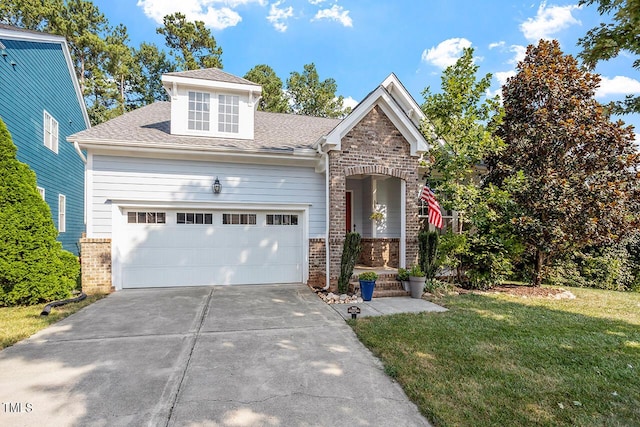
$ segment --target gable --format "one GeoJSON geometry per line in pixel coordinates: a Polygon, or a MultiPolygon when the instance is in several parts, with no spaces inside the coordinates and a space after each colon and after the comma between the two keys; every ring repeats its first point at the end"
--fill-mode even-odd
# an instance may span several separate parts
{"type": "Polygon", "coordinates": [[[416,156],[428,151],[429,145],[418,128],[424,119],[424,115],[418,105],[409,94],[393,73],[387,79],[354,108],[350,114],[323,139],[328,151],[335,150],[341,150],[343,138],[375,108],[379,109],[402,135],[409,145],[411,155],[416,156]]]}

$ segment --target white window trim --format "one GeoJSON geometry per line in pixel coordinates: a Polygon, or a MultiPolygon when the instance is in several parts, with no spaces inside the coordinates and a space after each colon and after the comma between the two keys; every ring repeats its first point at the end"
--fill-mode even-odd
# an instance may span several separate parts
{"type": "Polygon", "coordinates": [[[187,128],[189,132],[206,133],[210,133],[212,121],[211,119],[213,107],[213,100],[214,98],[211,93],[201,91],[191,90],[187,92],[187,128]],[[190,108],[191,99],[190,99],[192,93],[196,98],[198,94],[202,95],[203,100],[201,101],[194,100],[197,106],[200,104],[208,106],[208,111],[203,110],[199,111],[196,107],[194,110],[190,108]],[[208,120],[202,120],[190,119],[189,115],[193,110],[194,115],[198,113],[203,114],[208,114],[208,120]],[[203,127],[206,124],[207,129],[196,129],[199,122],[203,127]],[[208,102],[204,102],[205,94],[208,98],[208,102]],[[192,121],[194,128],[191,127],[192,121]]]}
{"type": "Polygon", "coordinates": [[[66,196],[62,194],[59,194],[58,199],[58,229],[59,233],[66,232],[66,196]]]}
{"type": "Polygon", "coordinates": [[[58,155],[59,129],[59,124],[57,120],[49,113],[45,110],[43,110],[43,133],[44,145],[58,155]]]}
{"type": "Polygon", "coordinates": [[[45,199],[46,201],[45,196],[45,189],[42,187],[37,186],[37,190],[44,201],[45,199]]]}

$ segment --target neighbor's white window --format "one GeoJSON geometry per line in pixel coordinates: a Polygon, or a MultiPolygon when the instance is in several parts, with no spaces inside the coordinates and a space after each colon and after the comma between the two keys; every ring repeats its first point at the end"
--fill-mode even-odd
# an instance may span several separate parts
{"type": "Polygon", "coordinates": [[[66,231],[66,197],[67,196],[60,194],[58,200],[58,231],[61,233],[66,231]]]}
{"type": "Polygon", "coordinates": [[[48,148],[52,150],[53,152],[58,153],[58,123],[45,109],[44,114],[44,145],[48,148]]]}
{"type": "Polygon", "coordinates": [[[40,195],[41,196],[44,201],[45,199],[45,189],[41,187],[37,187],[37,190],[40,195]]]}
{"type": "Polygon", "coordinates": [[[239,129],[239,96],[227,95],[218,95],[218,132],[238,133],[239,129]]]}
{"type": "Polygon", "coordinates": [[[209,131],[210,127],[210,93],[196,92],[189,91],[188,94],[189,101],[188,120],[188,129],[190,130],[209,131]]]}

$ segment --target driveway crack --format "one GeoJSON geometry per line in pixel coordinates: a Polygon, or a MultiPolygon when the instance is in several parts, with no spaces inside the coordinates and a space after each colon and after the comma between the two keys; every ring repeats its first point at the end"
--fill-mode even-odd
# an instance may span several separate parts
{"type": "Polygon", "coordinates": [[[199,319],[197,325],[196,329],[192,335],[193,337],[190,349],[189,350],[187,359],[179,379],[178,386],[175,392],[169,411],[165,425],[165,427],[169,427],[168,426],[173,415],[174,410],[182,389],[186,376],[186,374],[189,368],[195,347],[198,341],[198,337],[200,336],[203,325],[209,311],[210,303],[214,289],[211,289],[208,295],[199,319]]]}

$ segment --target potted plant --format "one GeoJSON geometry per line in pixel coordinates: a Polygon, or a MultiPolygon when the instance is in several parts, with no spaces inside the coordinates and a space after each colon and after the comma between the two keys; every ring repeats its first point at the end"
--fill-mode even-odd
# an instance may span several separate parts
{"type": "Polygon", "coordinates": [[[361,293],[362,297],[364,301],[369,301],[372,299],[373,293],[375,286],[375,282],[378,277],[377,273],[371,271],[361,273],[358,277],[360,285],[361,293]]]}
{"type": "Polygon", "coordinates": [[[419,265],[414,265],[409,272],[409,277],[411,297],[414,298],[421,298],[423,293],[426,280],[425,273],[421,269],[419,265]]]}
{"type": "Polygon", "coordinates": [[[378,223],[384,219],[384,215],[382,212],[378,211],[375,211],[371,213],[370,218],[371,220],[375,220],[378,223]]]}
{"type": "Polygon", "coordinates": [[[410,291],[409,278],[409,271],[406,269],[402,268],[398,268],[398,271],[397,280],[401,282],[404,290],[408,292],[410,291]]]}

